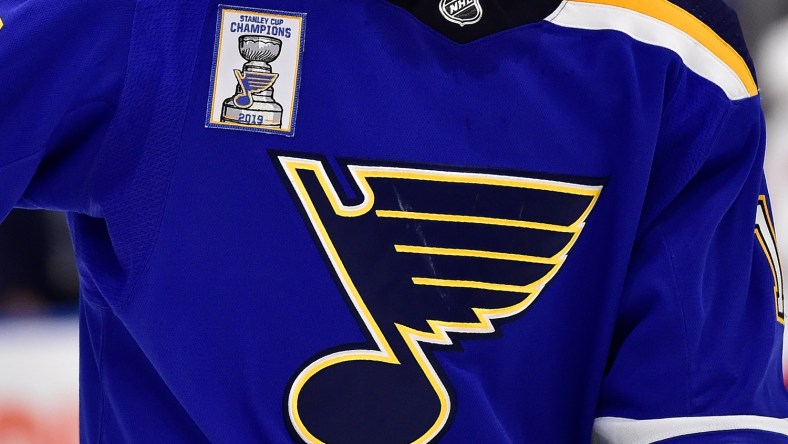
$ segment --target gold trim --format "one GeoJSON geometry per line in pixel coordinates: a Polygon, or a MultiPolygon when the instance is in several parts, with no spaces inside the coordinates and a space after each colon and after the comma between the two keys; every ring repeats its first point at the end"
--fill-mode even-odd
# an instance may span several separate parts
{"type": "Polygon", "coordinates": [[[569,2],[598,4],[618,7],[631,10],[651,17],[661,21],[687,34],[713,54],[730,68],[742,82],[751,98],[759,94],[758,88],[751,71],[744,59],[737,51],[711,28],[689,12],[666,0],[569,0],[569,2]]]}
{"type": "Polygon", "coordinates": [[[547,265],[553,265],[559,262],[557,257],[549,258],[509,253],[475,250],[447,248],[442,248],[402,245],[395,245],[395,250],[400,253],[422,254],[429,255],[449,256],[479,258],[531,263],[547,265]]]}
{"type": "Polygon", "coordinates": [[[548,224],[518,220],[471,216],[404,211],[376,210],[376,215],[381,218],[407,219],[416,220],[434,221],[464,223],[491,225],[521,228],[568,233],[573,233],[579,230],[578,224],[567,226],[548,224]]]}

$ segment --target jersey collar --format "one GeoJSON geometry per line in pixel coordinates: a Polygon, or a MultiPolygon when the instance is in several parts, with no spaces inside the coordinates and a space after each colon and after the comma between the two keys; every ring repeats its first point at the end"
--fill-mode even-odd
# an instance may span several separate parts
{"type": "Polygon", "coordinates": [[[467,43],[502,31],[543,20],[556,10],[563,0],[387,0],[406,10],[428,26],[452,40],[459,43],[467,43]],[[459,13],[452,14],[451,12],[460,9],[459,13]]]}

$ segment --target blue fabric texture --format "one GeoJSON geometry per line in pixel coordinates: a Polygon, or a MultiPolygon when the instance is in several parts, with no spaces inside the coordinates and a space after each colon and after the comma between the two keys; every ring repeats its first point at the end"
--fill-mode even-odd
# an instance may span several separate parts
{"type": "MultiPolygon", "coordinates": [[[[636,419],[729,415],[788,417],[788,397],[782,381],[782,324],[777,320],[772,266],[753,232],[758,200],[767,193],[762,171],[765,137],[759,96],[731,102],[719,87],[688,69],[675,52],[633,40],[621,32],[568,29],[541,20],[459,45],[387,1],[237,0],[232,6],[306,15],[297,125],[293,137],[205,126],[217,38],[218,1],[0,0],[0,102],[0,220],[15,206],[67,211],[81,278],[81,433],[83,442],[285,443],[310,440],[304,430],[331,437],[328,442],[412,442],[421,436],[445,443],[589,442],[595,417],[612,416],[636,419]],[[329,188],[343,204],[371,203],[369,213],[339,215],[329,188]],[[397,177],[368,177],[368,190],[357,180],[361,171],[387,171],[397,177]],[[308,373],[341,351],[355,358],[308,373]],[[441,336],[430,321],[453,322],[453,332],[441,336]],[[497,311],[482,332],[482,310],[497,311]],[[437,213],[467,218],[432,221],[437,213]],[[403,244],[433,252],[402,252],[403,244]],[[302,380],[298,409],[290,405],[302,380]]],[[[697,442],[770,442],[783,437],[736,432],[707,436],[697,442]]],[[[280,75],[273,97],[281,97],[285,87],[280,75]]]]}

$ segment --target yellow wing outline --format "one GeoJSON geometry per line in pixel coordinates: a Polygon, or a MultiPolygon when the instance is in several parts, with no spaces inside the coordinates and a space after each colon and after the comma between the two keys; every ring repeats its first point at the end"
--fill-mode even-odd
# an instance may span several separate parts
{"type": "Polygon", "coordinates": [[[755,228],[754,232],[770,267],[774,282],[774,297],[776,318],[781,324],[785,324],[784,289],[783,276],[779,254],[777,247],[777,241],[775,229],[770,215],[769,206],[765,195],[760,195],[758,203],[755,228]]]}
{"type": "MultiPolygon", "coordinates": [[[[427,319],[430,331],[421,331],[399,324],[394,324],[440,399],[440,411],[432,426],[414,443],[425,443],[437,436],[447,423],[451,408],[451,399],[447,389],[419,343],[451,345],[450,333],[482,334],[495,332],[494,320],[515,316],[528,308],[563,265],[569,252],[575,244],[602,191],[602,186],[589,186],[553,181],[499,175],[389,167],[361,166],[347,166],[364,199],[358,205],[344,205],[330,179],[322,161],[282,156],[278,159],[345,291],[377,346],[377,350],[347,350],[325,356],[313,362],[301,371],[292,383],[287,402],[288,414],[294,429],[303,440],[309,443],[323,443],[320,439],[309,431],[301,418],[298,405],[301,391],[309,379],[326,368],[348,361],[372,361],[390,364],[400,363],[392,348],[355,285],[330,237],[298,172],[307,171],[314,174],[336,215],[343,217],[358,217],[373,211],[375,196],[368,179],[380,178],[457,183],[467,183],[532,189],[585,196],[590,197],[588,206],[572,224],[565,226],[501,219],[467,217],[456,215],[386,211],[376,211],[378,218],[411,218],[461,223],[519,226],[574,234],[568,244],[553,258],[540,258],[521,255],[495,256],[505,254],[467,250],[421,250],[416,246],[395,245],[400,254],[442,254],[458,256],[489,257],[493,259],[522,261],[551,265],[550,271],[542,278],[524,287],[516,288],[491,288],[495,290],[529,293],[521,302],[509,307],[492,309],[472,308],[478,322],[451,322],[427,319]]],[[[414,277],[412,282],[417,285],[458,286],[489,289],[497,284],[462,281],[440,281],[414,277]]]]}

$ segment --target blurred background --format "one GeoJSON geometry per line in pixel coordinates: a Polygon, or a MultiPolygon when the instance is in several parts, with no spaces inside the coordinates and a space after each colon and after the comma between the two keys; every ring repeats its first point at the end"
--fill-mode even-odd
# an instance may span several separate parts
{"type": "MultiPolygon", "coordinates": [[[[72,249],[64,217],[56,213],[20,211],[16,210],[0,226],[0,444],[69,444],[78,442],[78,284],[72,249]]],[[[728,0],[729,4],[738,10],[744,31],[756,64],[766,112],[769,135],[767,149],[766,172],[771,190],[778,235],[788,236],[788,0],[728,0]]],[[[788,240],[781,245],[784,257],[788,257],[788,240]]]]}

